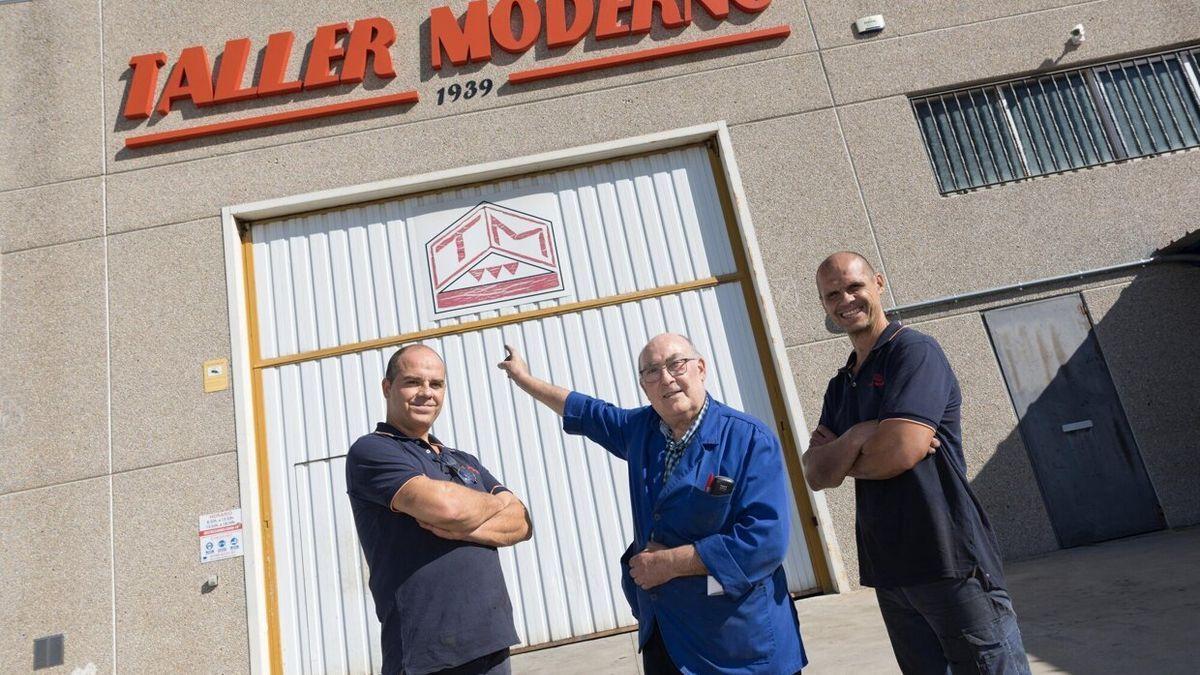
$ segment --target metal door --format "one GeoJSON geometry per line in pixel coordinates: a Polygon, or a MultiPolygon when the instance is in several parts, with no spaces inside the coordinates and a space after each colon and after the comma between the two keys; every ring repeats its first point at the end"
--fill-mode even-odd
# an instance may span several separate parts
{"type": "MultiPolygon", "coordinates": [[[[637,352],[650,336],[668,330],[686,332],[709,359],[712,395],[771,423],[776,419],[745,298],[745,277],[736,264],[706,149],[695,148],[257,224],[250,229],[260,343],[259,365],[273,516],[280,630],[285,670],[366,673],[379,667],[378,629],[344,486],[344,455],[350,443],[384,416],[379,380],[397,340],[423,342],[444,354],[449,386],[446,406],[433,431],[446,443],[473,452],[526,502],[536,527],[534,539],[500,551],[521,644],[541,644],[634,625],[620,588],[618,558],[632,536],[625,464],[588,442],[563,435],[558,417],[513,388],[496,366],[506,341],[522,348],[537,374],[630,408],[645,404],[634,372],[637,352]],[[427,301],[443,289],[449,304],[463,297],[428,272],[441,241],[452,242],[441,252],[471,258],[471,235],[456,223],[478,223],[476,216],[516,223],[548,222],[562,292],[523,304],[439,315],[427,301]]],[[[792,591],[803,592],[819,588],[794,498],[791,545],[785,566],[792,591]]],[[[479,254],[481,279],[512,271],[486,251],[479,254]]]]}
{"type": "Polygon", "coordinates": [[[986,312],[984,317],[1019,420],[1019,428],[1028,451],[1053,526],[1061,547],[1071,547],[1165,528],[1163,515],[1079,294],[1074,294],[986,312]]]}

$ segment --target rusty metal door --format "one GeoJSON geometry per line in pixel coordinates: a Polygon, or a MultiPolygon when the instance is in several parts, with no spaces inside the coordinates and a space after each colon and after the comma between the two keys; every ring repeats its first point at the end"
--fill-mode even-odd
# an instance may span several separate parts
{"type": "Polygon", "coordinates": [[[1061,546],[1071,547],[1165,528],[1163,515],[1080,296],[1073,294],[986,312],[984,318],[1019,420],[1020,433],[1026,445],[1054,529],[1061,546]]]}

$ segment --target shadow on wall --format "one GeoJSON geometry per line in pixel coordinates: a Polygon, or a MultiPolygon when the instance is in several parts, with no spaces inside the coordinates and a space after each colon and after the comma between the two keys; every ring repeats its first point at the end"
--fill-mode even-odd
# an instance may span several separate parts
{"type": "MultiPolygon", "coordinates": [[[[1165,264],[1146,269],[1131,281],[983,313],[1021,423],[997,445],[995,454],[972,479],[972,486],[992,518],[1007,559],[1026,557],[1020,513],[1031,513],[1030,505],[1013,503],[1014,479],[1033,466],[1043,504],[1062,548],[1078,547],[1146,532],[1200,523],[1200,461],[1200,440],[1194,432],[1200,428],[1200,347],[1200,268],[1183,264],[1165,264]],[[1082,324],[1087,339],[1071,340],[1071,323],[1082,324]],[[1073,304],[1088,311],[1086,315],[1066,313],[1073,304]]],[[[1045,579],[1038,566],[1027,564],[1009,583],[1022,620],[1028,654],[1067,672],[1110,672],[1103,664],[1128,663],[1130,654],[1156,655],[1139,626],[1159,614],[1144,605],[1150,597],[1130,590],[1168,582],[1141,566],[1110,570],[1112,578],[1097,587],[1079,584],[1069,569],[1058,570],[1059,580],[1045,579]],[[1088,645],[1063,636],[1076,634],[1086,627],[1088,645]],[[1121,602],[1103,600],[1120,592],[1121,602]]]]}
{"type": "MultiPolygon", "coordinates": [[[[1200,494],[1193,487],[1200,482],[1200,441],[1193,432],[1200,427],[1200,351],[1195,340],[1200,331],[1200,267],[1168,264],[1147,269],[1130,281],[985,312],[985,320],[1022,426],[1011,431],[971,482],[976,492],[997,521],[1011,499],[1013,468],[1024,461],[1033,466],[1042,500],[1062,547],[1087,544],[1158,529],[1200,524],[1200,494]],[[1091,335],[1072,335],[1079,324],[1087,332],[1090,317],[1091,335]],[[1086,308],[1087,316],[1071,315],[1072,307],[1086,308]]],[[[1009,557],[1022,557],[1020,541],[1010,536],[1006,552],[1009,557]]]]}

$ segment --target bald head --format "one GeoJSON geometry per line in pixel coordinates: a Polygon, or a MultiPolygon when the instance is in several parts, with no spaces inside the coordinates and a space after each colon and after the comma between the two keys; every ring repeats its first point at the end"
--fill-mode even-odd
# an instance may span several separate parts
{"type": "Polygon", "coordinates": [[[390,381],[394,380],[400,369],[400,365],[403,359],[408,355],[414,356],[430,354],[441,361],[441,357],[432,349],[422,344],[411,344],[400,347],[390,358],[385,373],[385,380],[390,381]]]}
{"type": "Polygon", "coordinates": [[[694,345],[689,338],[681,334],[669,333],[663,333],[651,339],[641,351],[638,360],[639,371],[650,363],[646,358],[651,354],[663,353],[669,355],[676,355],[682,357],[698,357],[699,355],[694,345]]]}
{"type": "Polygon", "coordinates": [[[382,381],[382,392],[386,402],[387,422],[400,432],[410,437],[428,439],[429,430],[441,411],[446,392],[445,366],[440,356],[433,350],[423,345],[413,344],[398,349],[389,360],[388,368],[382,381]]]}
{"type": "Polygon", "coordinates": [[[861,264],[863,271],[872,276],[876,273],[870,262],[862,255],[856,252],[847,250],[834,253],[825,258],[819,265],[816,272],[818,277],[825,273],[835,269],[843,268],[853,263],[861,264]]]}

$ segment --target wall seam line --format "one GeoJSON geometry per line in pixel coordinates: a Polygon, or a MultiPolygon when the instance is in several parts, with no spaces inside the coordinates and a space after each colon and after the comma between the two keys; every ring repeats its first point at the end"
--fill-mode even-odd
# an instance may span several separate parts
{"type": "MultiPolygon", "coordinates": [[[[7,256],[8,255],[27,253],[55,247],[81,243],[103,238],[105,234],[98,234],[100,235],[88,236],[77,239],[73,239],[36,245],[27,247],[0,251],[0,254],[7,256]]],[[[103,209],[104,190],[102,185],[101,192],[101,204],[103,209]]],[[[101,219],[103,224],[104,219],[102,214],[101,219]]]]}
{"type": "Polygon", "coordinates": [[[107,117],[107,100],[104,73],[104,33],[103,0],[96,0],[98,14],[99,46],[100,129],[99,146],[101,161],[101,214],[104,278],[104,314],[106,365],[105,375],[106,383],[107,459],[110,573],[110,643],[112,670],[114,674],[119,673],[117,630],[117,596],[115,540],[115,484],[113,470],[114,455],[113,450],[112,341],[111,288],[107,208],[107,155],[105,130],[107,117]]]}
{"type": "MultiPolygon", "coordinates": [[[[61,186],[68,183],[94,179],[102,178],[104,169],[102,167],[102,173],[98,174],[92,174],[67,178],[30,185],[0,188],[0,196],[25,191],[30,191],[44,188],[61,186]]],[[[103,119],[102,121],[102,130],[103,128],[103,119]]],[[[104,164],[102,159],[102,165],[104,164]]]]}
{"type": "MultiPolygon", "coordinates": [[[[107,237],[117,237],[169,227],[192,224],[214,219],[219,219],[221,215],[214,215],[146,226],[122,231],[70,240],[57,242],[0,252],[3,256],[32,252],[55,247],[87,242],[107,237]]],[[[102,186],[102,208],[104,208],[104,202],[106,198],[106,181],[102,186]]],[[[101,218],[107,228],[106,208],[101,218]]]]}
{"type": "MultiPolygon", "coordinates": [[[[82,477],[60,482],[23,488],[0,494],[0,500],[11,497],[40,490],[46,490],[84,482],[117,477],[141,471],[145,471],[162,468],[185,463],[217,458],[232,454],[236,454],[236,450],[227,450],[215,454],[177,459],[144,466],[138,466],[103,474],[82,477]]],[[[344,455],[339,455],[327,459],[335,459],[344,455]]]]}
{"type": "MultiPolygon", "coordinates": [[[[837,128],[852,174],[862,212],[866,219],[880,267],[879,271],[887,279],[886,290],[893,306],[897,305],[895,297],[871,214],[866,201],[858,171],[845,134],[837,104],[832,88],[823,52],[818,41],[817,55],[820,64],[835,117],[837,128]]],[[[808,0],[804,0],[805,8],[810,27],[816,40],[816,31],[808,4],[808,0]]]]}
{"type": "Polygon", "coordinates": [[[846,334],[837,334],[829,337],[821,338],[804,342],[797,342],[789,345],[785,345],[786,349],[800,348],[815,345],[823,344],[848,338],[846,334]]]}
{"type": "MultiPolygon", "coordinates": [[[[890,42],[912,37],[953,30],[1032,15],[1045,13],[1080,7],[1086,5],[1106,3],[1110,0],[1080,0],[1082,1],[1057,6],[974,20],[963,23],[946,26],[940,26],[904,34],[883,36],[868,41],[871,43],[890,42]]],[[[843,50],[860,46],[867,43],[857,42],[828,46],[829,51],[843,50]]]]}

